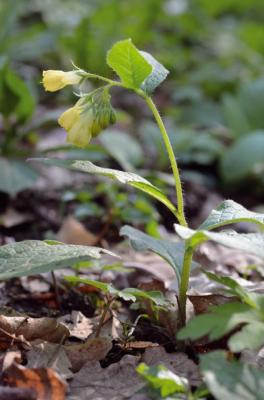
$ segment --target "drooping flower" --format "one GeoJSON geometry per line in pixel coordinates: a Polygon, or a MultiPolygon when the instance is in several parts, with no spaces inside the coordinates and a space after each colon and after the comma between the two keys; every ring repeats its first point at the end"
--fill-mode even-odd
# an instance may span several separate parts
{"type": "Polygon", "coordinates": [[[110,103],[110,95],[105,89],[97,91],[96,95],[85,95],[72,107],[64,112],[60,117],[58,121],[61,126],[67,131],[67,142],[79,147],[84,147],[88,145],[92,137],[96,137],[101,131],[111,124],[115,122],[115,115],[110,103]]]}
{"type": "Polygon", "coordinates": [[[45,90],[48,91],[53,92],[61,89],[68,85],[72,85],[80,83],[82,79],[82,75],[81,75],[80,71],[75,70],[66,72],[65,71],[57,70],[46,70],[48,71],[43,71],[43,82],[42,80],[45,90]]]}

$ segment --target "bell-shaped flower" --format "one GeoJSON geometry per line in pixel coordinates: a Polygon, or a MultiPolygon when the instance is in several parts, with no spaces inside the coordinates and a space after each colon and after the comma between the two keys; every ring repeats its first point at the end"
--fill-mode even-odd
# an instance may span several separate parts
{"type": "Polygon", "coordinates": [[[66,72],[59,70],[46,70],[48,71],[43,71],[43,78],[42,82],[46,91],[48,91],[53,92],[61,89],[68,85],[73,85],[78,84],[82,81],[83,77],[81,72],[79,70],[75,70],[66,72]]]}
{"type": "Polygon", "coordinates": [[[110,95],[105,89],[97,91],[96,95],[88,95],[84,96],[72,107],[64,112],[60,117],[58,121],[61,126],[67,131],[67,142],[79,147],[86,147],[89,143],[92,137],[96,136],[104,129],[111,124],[115,122],[115,115],[110,103],[110,95]]]}

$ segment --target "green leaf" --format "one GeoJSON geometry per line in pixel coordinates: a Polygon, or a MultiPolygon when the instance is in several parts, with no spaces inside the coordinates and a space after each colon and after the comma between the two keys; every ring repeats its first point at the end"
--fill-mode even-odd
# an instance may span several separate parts
{"type": "Polygon", "coordinates": [[[120,41],[114,44],[112,48],[108,51],[107,56],[107,63],[117,74],[120,77],[121,81],[126,87],[134,89],[139,89],[144,80],[149,76],[152,71],[152,67],[141,54],[133,44],[131,38],[126,40],[120,41]]]}
{"type": "Polygon", "coordinates": [[[18,121],[25,121],[31,116],[35,106],[35,100],[26,84],[24,82],[15,72],[11,70],[5,57],[0,57],[0,113],[7,117],[14,115],[18,121]]]}
{"type": "Polygon", "coordinates": [[[238,297],[245,303],[254,308],[258,308],[258,304],[255,301],[255,296],[254,292],[253,294],[249,292],[237,282],[233,279],[227,276],[220,276],[213,273],[207,271],[203,271],[207,276],[210,280],[214,281],[228,288],[228,293],[238,297]]]}
{"type": "Polygon", "coordinates": [[[136,167],[143,163],[144,156],[141,147],[136,139],[130,135],[124,132],[117,130],[112,130],[108,129],[100,134],[100,141],[105,149],[121,166],[125,170],[132,170],[136,167]]]}
{"type": "Polygon", "coordinates": [[[142,51],[140,51],[140,53],[152,67],[152,71],[150,75],[145,79],[141,86],[142,89],[149,95],[153,93],[156,88],[157,87],[165,80],[169,72],[164,66],[160,63],[150,54],[146,52],[142,51]]]}
{"type": "Polygon", "coordinates": [[[220,204],[215,210],[212,210],[210,214],[206,220],[202,224],[198,229],[205,229],[209,230],[217,228],[225,225],[243,222],[253,223],[259,225],[264,230],[264,214],[256,213],[248,210],[241,205],[231,200],[226,200],[220,204]]]}
{"type": "MultiPolygon", "coordinates": [[[[179,283],[180,279],[180,274],[182,267],[183,263],[184,251],[184,247],[183,243],[175,242],[167,240],[162,240],[154,238],[132,227],[128,226],[123,226],[120,231],[120,235],[127,236],[130,240],[133,248],[138,251],[144,251],[148,250],[152,251],[157,254],[170,264],[174,270],[179,283]]],[[[197,267],[197,263],[193,263],[192,266],[193,268],[197,267]]]]}
{"type": "Polygon", "coordinates": [[[253,254],[263,259],[264,259],[264,234],[258,233],[241,234],[234,231],[228,231],[214,232],[203,230],[197,230],[197,231],[175,224],[175,228],[176,232],[182,239],[187,240],[190,247],[194,248],[204,242],[210,240],[227,247],[242,250],[251,254],[253,254]]]}
{"type": "Polygon", "coordinates": [[[263,176],[264,164],[264,130],[253,132],[243,137],[237,141],[223,153],[223,155],[220,166],[220,171],[222,176],[225,181],[230,183],[234,182],[238,183],[245,178],[248,178],[251,174],[263,176]]]}
{"type": "Polygon", "coordinates": [[[78,262],[93,258],[97,259],[101,257],[101,252],[115,256],[113,253],[98,247],[94,247],[77,245],[55,244],[55,241],[50,244],[44,241],[32,240],[29,240],[6,245],[0,247],[0,279],[7,279],[13,277],[17,277],[42,273],[70,266],[78,262]]]}
{"type": "Polygon", "coordinates": [[[215,351],[201,356],[200,368],[206,383],[210,391],[217,400],[262,400],[264,391],[264,372],[261,370],[247,364],[243,364],[237,361],[227,361],[227,354],[222,351],[215,351]]]}
{"type": "MultiPolygon", "coordinates": [[[[199,315],[190,320],[184,328],[177,335],[178,339],[197,339],[206,335],[208,335],[211,341],[220,339],[220,338],[229,333],[235,328],[239,328],[241,324],[246,324],[228,340],[228,345],[231,351],[235,352],[239,352],[245,349],[259,349],[264,343],[263,300],[264,300],[264,296],[259,294],[253,294],[259,302],[263,305],[254,303],[254,299],[249,298],[250,294],[247,295],[250,301],[246,304],[236,303],[229,303],[211,308],[209,313],[199,315]]],[[[247,300],[247,296],[241,296],[244,298],[247,300]]],[[[230,282],[227,283],[230,287],[230,282]]]]}
{"type": "Polygon", "coordinates": [[[1,175],[0,186],[0,190],[9,194],[12,196],[21,191],[32,186],[36,181],[38,177],[38,173],[29,166],[23,162],[15,160],[9,160],[5,158],[0,158],[0,167],[1,175]]]}
{"type": "Polygon", "coordinates": [[[231,130],[232,136],[236,138],[244,134],[248,133],[251,129],[249,122],[245,113],[237,99],[232,96],[228,94],[225,94],[222,101],[224,118],[228,126],[231,130]]]}
{"type": "Polygon", "coordinates": [[[88,161],[74,160],[62,160],[54,159],[40,158],[38,159],[31,159],[31,161],[38,161],[43,162],[47,164],[54,165],[88,173],[105,176],[116,180],[123,184],[127,184],[140,190],[148,194],[156,199],[165,205],[175,214],[177,212],[175,207],[160,189],[151,184],[150,182],[140,176],[133,173],[127,172],[111,169],[99,167],[88,161]]]}
{"type": "Polygon", "coordinates": [[[232,303],[228,303],[210,308],[210,312],[205,314],[201,314],[191,319],[183,329],[181,329],[177,336],[180,340],[189,338],[194,340],[207,335],[211,341],[219,339],[228,333],[238,325],[242,323],[247,323],[256,321],[256,316],[248,305],[234,302],[232,303]]]}
{"type": "Polygon", "coordinates": [[[126,301],[131,301],[135,302],[139,298],[143,298],[147,299],[151,301],[158,306],[168,306],[168,302],[162,294],[161,292],[157,291],[144,291],[139,289],[133,288],[126,288],[122,290],[117,290],[110,282],[110,284],[94,280],[73,276],[65,277],[66,280],[72,283],[77,284],[82,283],[90,285],[102,291],[103,293],[112,295],[114,297],[121,298],[126,301]]]}
{"type": "Polygon", "coordinates": [[[151,388],[158,390],[162,398],[170,395],[176,393],[186,393],[187,391],[188,383],[187,379],[180,377],[172,372],[162,365],[157,365],[149,367],[144,363],[140,363],[136,369],[137,372],[147,381],[151,388]]]}
{"type": "Polygon", "coordinates": [[[122,295],[126,295],[126,294],[134,296],[137,298],[141,298],[146,299],[151,301],[156,305],[162,307],[168,307],[169,303],[162,293],[159,291],[146,291],[135,288],[126,288],[121,291],[122,295]]]}

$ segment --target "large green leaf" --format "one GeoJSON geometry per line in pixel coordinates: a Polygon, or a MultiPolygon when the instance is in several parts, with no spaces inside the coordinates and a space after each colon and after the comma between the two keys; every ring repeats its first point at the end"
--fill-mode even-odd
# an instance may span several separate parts
{"type": "Polygon", "coordinates": [[[206,383],[210,391],[217,400],[263,400],[264,386],[264,372],[261,370],[247,364],[243,364],[237,361],[233,361],[231,362],[227,360],[227,354],[222,351],[215,351],[201,356],[200,368],[206,383]]]}
{"type": "Polygon", "coordinates": [[[0,182],[0,191],[6,192],[10,194],[10,195],[14,195],[20,191],[30,187],[34,184],[39,174],[28,165],[23,162],[16,160],[9,160],[5,158],[0,158],[0,173],[1,177],[0,182]]]}
{"type": "Polygon", "coordinates": [[[232,224],[240,222],[246,222],[253,223],[259,225],[263,230],[264,226],[264,214],[256,213],[248,210],[241,205],[231,200],[226,200],[220,204],[215,210],[212,210],[210,214],[206,220],[202,224],[198,229],[205,229],[209,230],[220,227],[225,225],[232,224]]]}
{"type": "Polygon", "coordinates": [[[230,148],[226,150],[223,154],[220,167],[221,174],[226,182],[239,182],[253,174],[258,175],[263,175],[264,163],[264,130],[259,130],[261,131],[256,131],[244,136],[233,144],[230,148]]]}
{"type": "MultiPolygon", "coordinates": [[[[171,265],[174,270],[177,277],[178,281],[180,280],[180,275],[182,267],[184,255],[184,244],[167,240],[162,240],[154,238],[132,227],[128,226],[121,227],[120,234],[126,236],[130,239],[132,247],[138,251],[144,251],[148,250],[152,251],[157,254],[165,260],[171,265]]],[[[193,262],[192,267],[194,268],[198,265],[193,262]]]]}
{"type": "Polygon", "coordinates": [[[210,340],[216,340],[231,332],[234,328],[241,328],[238,332],[235,332],[228,341],[228,345],[231,351],[238,352],[244,349],[259,349],[264,343],[264,324],[263,320],[264,314],[264,295],[256,293],[249,292],[230,277],[221,277],[209,272],[205,272],[209,279],[213,280],[223,285],[228,288],[228,293],[241,299],[244,304],[240,303],[229,303],[211,308],[209,313],[199,315],[190,320],[185,327],[178,334],[178,339],[196,339],[203,336],[208,335],[210,340]],[[242,329],[240,325],[243,324],[242,329]]]}
{"type": "MultiPolygon", "coordinates": [[[[178,339],[197,339],[201,337],[208,336],[210,341],[218,340],[236,328],[239,328],[241,324],[244,324],[240,331],[233,334],[228,341],[228,345],[231,351],[238,352],[247,349],[259,349],[264,343],[264,324],[260,310],[256,310],[246,304],[238,303],[228,303],[211,308],[209,313],[201,314],[191,319],[183,329],[177,335],[178,339]]],[[[263,296],[261,296],[263,302],[263,296]]]]}
{"type": "Polygon", "coordinates": [[[148,194],[158,200],[164,204],[176,215],[176,208],[164,194],[160,189],[153,185],[148,181],[140,176],[133,173],[127,172],[111,169],[99,167],[88,161],[74,160],[66,160],[50,159],[44,158],[42,159],[30,159],[33,161],[39,161],[43,162],[47,164],[54,165],[88,173],[105,176],[116,180],[123,184],[127,184],[140,190],[148,194]]]}
{"type": "Polygon", "coordinates": [[[197,230],[197,231],[175,224],[175,229],[178,235],[183,239],[188,241],[188,245],[194,248],[200,244],[206,241],[210,240],[227,247],[242,250],[249,253],[257,256],[264,259],[264,234],[258,233],[240,234],[234,231],[228,231],[214,232],[203,230],[197,230]]]}
{"type": "Polygon", "coordinates": [[[150,64],[137,49],[133,44],[131,39],[127,39],[116,43],[114,45],[107,53],[107,63],[117,74],[120,78],[122,82],[126,87],[134,89],[139,89],[144,80],[149,76],[152,71],[152,67],[150,64]]]}
{"type": "Polygon", "coordinates": [[[78,262],[93,258],[97,259],[101,257],[101,253],[105,253],[114,256],[114,254],[102,248],[78,245],[68,245],[57,242],[51,244],[45,241],[31,240],[24,241],[6,245],[0,247],[0,279],[7,279],[13,277],[23,276],[41,273],[70,266],[78,262]]]}
{"type": "Polygon", "coordinates": [[[150,54],[146,52],[142,51],[140,51],[140,53],[147,61],[152,67],[152,71],[150,75],[145,79],[141,86],[142,89],[148,94],[152,94],[155,89],[165,80],[169,72],[165,67],[161,64],[150,54]]]}

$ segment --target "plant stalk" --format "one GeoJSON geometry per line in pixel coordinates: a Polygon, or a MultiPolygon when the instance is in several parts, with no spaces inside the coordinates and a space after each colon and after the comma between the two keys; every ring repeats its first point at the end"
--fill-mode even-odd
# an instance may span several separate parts
{"type": "Polygon", "coordinates": [[[170,140],[167,132],[161,117],[151,97],[147,96],[143,94],[145,100],[153,114],[162,135],[163,140],[169,157],[174,177],[177,200],[178,218],[180,225],[184,226],[188,226],[185,217],[184,212],[184,208],[183,193],[179,170],[170,140]]]}
{"type": "Polygon", "coordinates": [[[193,254],[194,249],[192,247],[188,247],[188,243],[187,242],[185,249],[184,257],[179,290],[179,307],[180,323],[181,327],[186,325],[186,310],[187,292],[189,284],[189,279],[190,273],[193,254]]]}

